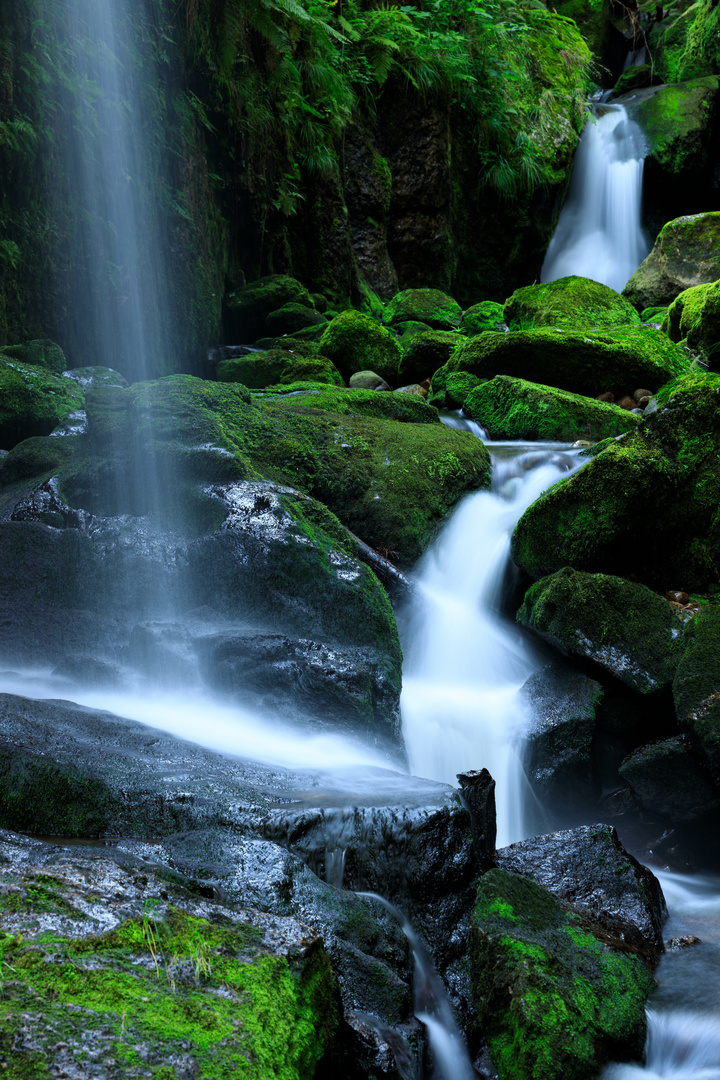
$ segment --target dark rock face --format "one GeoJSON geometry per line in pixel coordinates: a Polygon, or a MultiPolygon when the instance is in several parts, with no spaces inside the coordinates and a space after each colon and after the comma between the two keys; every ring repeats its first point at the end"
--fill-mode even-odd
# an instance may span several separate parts
{"type": "Polygon", "coordinates": [[[714,605],[703,609],[688,623],[685,633],[685,650],[672,687],[679,724],[683,730],[690,732],[703,758],[710,768],[716,783],[720,780],[720,607],[714,605]]]}
{"type": "Polygon", "coordinates": [[[619,768],[619,773],[630,786],[641,806],[666,816],[674,823],[692,822],[720,809],[720,794],[703,763],[693,751],[686,736],[676,736],[668,740],[640,747],[634,751],[619,768]]]}
{"type": "Polygon", "coordinates": [[[656,960],[663,947],[662,927],[668,913],[659,883],[651,872],[625,851],[614,829],[606,825],[580,827],[518,842],[498,852],[498,865],[507,872],[529,877],[575,910],[622,948],[627,948],[656,960]]]}
{"type": "Polygon", "coordinates": [[[598,794],[592,755],[596,708],[602,697],[602,685],[584,674],[568,667],[561,661],[557,661],[534,674],[522,687],[519,696],[530,720],[525,743],[525,766],[529,781],[543,804],[557,809],[569,807],[598,794]]]}

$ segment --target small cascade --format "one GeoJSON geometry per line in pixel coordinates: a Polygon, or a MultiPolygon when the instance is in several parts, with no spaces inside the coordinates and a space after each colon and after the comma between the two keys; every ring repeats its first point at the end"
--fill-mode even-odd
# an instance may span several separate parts
{"type": "Polygon", "coordinates": [[[601,105],[585,127],[575,158],[568,194],[542,268],[541,281],[547,282],[571,275],[587,276],[620,292],[649,251],[649,245],[641,225],[642,180],[646,149],[642,132],[621,104],[601,105]]]}
{"type": "Polygon", "coordinates": [[[368,892],[360,892],[356,895],[377,901],[391,913],[399,922],[412,950],[414,966],[414,1012],[416,1017],[425,1027],[433,1060],[432,1080],[475,1080],[476,1076],[442,981],[435,970],[426,949],[410,923],[400,910],[380,895],[368,892]]]}
{"type": "Polygon", "coordinates": [[[496,780],[498,847],[524,836],[524,807],[528,790],[519,755],[524,719],[516,692],[543,661],[539,652],[500,611],[512,531],[522,512],[547,488],[578,465],[576,453],[549,448],[547,444],[534,447],[515,444],[496,450],[493,491],[474,494],[462,503],[420,566],[418,595],[404,627],[405,668],[401,703],[404,736],[412,773],[455,785],[457,773],[485,766],[496,780]]]}

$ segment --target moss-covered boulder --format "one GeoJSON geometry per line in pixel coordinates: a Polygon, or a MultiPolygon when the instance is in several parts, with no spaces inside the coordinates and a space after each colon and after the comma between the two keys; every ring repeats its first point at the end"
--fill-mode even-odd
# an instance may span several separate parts
{"type": "Polygon", "coordinates": [[[720,74],[720,48],[717,43],[720,29],[720,14],[712,0],[701,0],[686,7],[682,5],[664,12],[664,18],[653,25],[650,31],[650,43],[655,69],[661,80],[666,83],[675,83],[713,73],[720,74]]]}
{"type": "Polygon", "coordinates": [[[633,306],[613,289],[594,280],[574,275],[545,283],[528,286],[516,290],[506,302],[504,308],[504,320],[511,329],[529,329],[541,327],[555,327],[578,330],[608,328],[626,325],[637,325],[641,322],[633,306]]]}
{"type": "Polygon", "coordinates": [[[711,370],[717,370],[720,366],[720,280],[709,284],[696,286],[682,292],[673,302],[668,309],[662,324],[662,330],[675,342],[683,341],[707,363],[711,370]]]}
{"type": "Polygon", "coordinates": [[[639,1059],[645,1036],[645,1002],[654,987],[654,979],[642,959],[613,950],[583,927],[580,915],[566,909],[550,893],[531,880],[495,868],[481,877],[469,937],[472,986],[480,1026],[487,1036],[491,1057],[501,1080],[592,1080],[605,1059],[639,1059]]]}
{"type": "Polygon", "coordinates": [[[433,389],[446,380],[449,373],[463,371],[482,379],[490,379],[497,375],[507,375],[593,397],[609,391],[619,398],[643,386],[653,391],[689,368],[689,362],[683,352],[662,333],[650,327],[637,326],[605,331],[577,331],[546,328],[508,333],[483,333],[458,346],[447,363],[433,376],[433,389]]]}
{"type": "Polygon", "coordinates": [[[217,365],[216,376],[219,381],[238,383],[252,389],[260,389],[277,384],[289,384],[297,382],[316,382],[340,386],[344,385],[342,377],[333,363],[326,357],[319,355],[303,355],[282,349],[273,349],[223,360],[217,365]]]}
{"type": "Polygon", "coordinates": [[[69,367],[61,347],[49,339],[35,339],[20,344],[12,345],[7,345],[0,347],[0,359],[18,361],[23,364],[46,369],[55,374],[60,374],[69,367]]]}
{"type": "Polygon", "coordinates": [[[0,447],[8,450],[21,441],[34,436],[47,435],[70,415],[84,407],[84,394],[76,381],[52,373],[43,367],[37,367],[9,358],[5,355],[0,356],[0,447]]]}
{"type": "Polygon", "coordinates": [[[270,313],[279,309],[288,304],[301,304],[307,307],[313,307],[308,290],[296,279],[287,275],[269,275],[253,282],[229,294],[225,300],[227,332],[234,343],[245,344],[256,340],[264,333],[266,320],[270,313]]]}
{"type": "Polygon", "coordinates": [[[681,655],[679,622],[668,602],[645,586],[612,575],[583,573],[567,567],[533,584],[527,592],[517,617],[521,624],[533,630],[564,653],[591,660],[639,693],[651,693],[671,684],[681,655]]]}
{"type": "Polygon", "coordinates": [[[470,392],[481,383],[481,379],[477,376],[464,371],[454,371],[446,364],[433,375],[428,400],[431,405],[441,409],[456,409],[462,407],[470,392]]]}
{"type": "Polygon", "coordinates": [[[348,310],[335,317],[323,332],[319,340],[319,352],[330,358],[346,381],[357,371],[368,370],[374,371],[393,387],[397,385],[401,353],[395,336],[369,316],[353,310],[348,310]]]}
{"type": "Polygon", "coordinates": [[[471,306],[463,312],[461,320],[461,331],[469,337],[487,331],[497,331],[503,328],[505,322],[503,305],[495,301],[485,300],[471,306]]]}
{"type": "Polygon", "coordinates": [[[462,404],[465,414],[480,423],[492,439],[572,441],[580,438],[595,441],[631,430],[641,421],[638,416],[617,406],[540,384],[504,376],[498,376],[477,386],[468,393],[462,404]]]}
{"type": "Polygon", "coordinates": [[[102,1077],[151,1076],[159,1080],[172,1080],[181,1075],[213,1076],[219,1080],[244,1074],[259,1079],[307,1080],[334,1039],[339,1015],[333,970],[320,936],[294,918],[269,915],[204,899],[186,889],[172,873],[150,869],[145,861],[126,855],[97,859],[79,849],[72,852],[4,832],[0,836],[4,864],[0,878],[0,944],[7,972],[12,969],[12,982],[5,980],[0,1008],[0,1066],[11,1076],[47,1078],[61,1073],[102,1077]]]}
{"type": "Polygon", "coordinates": [[[400,341],[402,357],[398,379],[402,382],[420,382],[431,377],[435,371],[446,363],[459,341],[463,340],[456,332],[431,330],[411,335],[408,339],[400,341]]]}
{"type": "Polygon", "coordinates": [[[720,279],[720,212],[716,211],[677,218],[664,225],[657,238],[651,252],[627,283],[623,295],[640,310],[649,307],[668,305],[683,291],[697,285],[709,283],[720,279]]]}
{"type": "Polygon", "coordinates": [[[639,65],[632,65],[625,70],[620,76],[615,84],[611,94],[607,100],[612,100],[634,90],[643,89],[650,86],[653,81],[653,70],[651,64],[643,64],[639,65]]]}
{"type": "Polygon", "coordinates": [[[617,99],[628,106],[630,116],[641,128],[645,137],[648,155],[646,164],[650,171],[670,179],[684,174],[689,178],[694,175],[698,179],[707,171],[714,159],[712,146],[708,144],[717,103],[719,81],[717,76],[709,75],[691,81],[653,87],[635,92],[623,102],[622,98],[617,99]]]}
{"type": "Polygon", "coordinates": [[[456,329],[460,326],[462,310],[458,303],[439,289],[429,288],[412,288],[396,294],[387,304],[384,311],[383,320],[387,325],[394,325],[410,320],[424,322],[433,329],[440,330],[456,329]]]}
{"type": "Polygon", "coordinates": [[[275,335],[281,336],[287,334],[293,334],[308,327],[323,326],[327,325],[327,319],[313,308],[301,303],[286,303],[281,307],[269,313],[265,321],[265,333],[270,336],[275,335]]]}
{"type": "Polygon", "coordinates": [[[512,543],[513,559],[536,579],[570,565],[578,570],[632,576],[660,592],[672,588],[704,591],[718,580],[720,569],[720,517],[720,479],[718,475],[720,376],[688,375],[667,386],[658,396],[660,406],[639,429],[604,447],[580,471],[551,488],[526,511],[516,527],[512,543]]]}
{"type": "Polygon", "coordinates": [[[679,663],[673,687],[673,692],[679,725],[686,731],[690,732],[704,759],[710,765],[716,782],[720,781],[720,606],[713,605],[703,608],[687,625],[685,633],[685,652],[679,663]]]}

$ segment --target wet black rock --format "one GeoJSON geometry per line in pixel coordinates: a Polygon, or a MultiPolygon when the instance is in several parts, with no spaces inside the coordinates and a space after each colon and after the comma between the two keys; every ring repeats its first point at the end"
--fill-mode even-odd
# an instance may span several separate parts
{"type": "Polygon", "coordinates": [[[644,808],[664,815],[673,823],[682,823],[697,820],[720,808],[720,792],[713,782],[706,764],[694,750],[689,738],[682,735],[636,748],[619,768],[620,774],[630,785],[638,801],[644,808]]]}
{"type": "Polygon", "coordinates": [[[580,914],[594,931],[605,935],[617,946],[637,952],[651,960],[656,960],[663,947],[662,926],[668,914],[660,885],[653,873],[625,851],[614,828],[600,824],[587,826],[531,838],[512,845],[498,852],[498,863],[505,871],[530,877],[580,914]]]}

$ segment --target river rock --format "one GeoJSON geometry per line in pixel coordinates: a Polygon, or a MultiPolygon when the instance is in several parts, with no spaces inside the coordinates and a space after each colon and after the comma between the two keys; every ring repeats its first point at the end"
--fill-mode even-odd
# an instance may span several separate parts
{"type": "Polygon", "coordinates": [[[498,439],[535,441],[542,440],[572,442],[580,438],[596,441],[632,430],[640,420],[617,405],[610,404],[548,386],[508,376],[500,375],[476,386],[463,399],[463,412],[482,426],[491,438],[498,439]]]}
{"type": "Polygon", "coordinates": [[[613,289],[596,281],[579,276],[570,276],[539,284],[535,284],[517,289],[506,302],[504,308],[504,320],[512,330],[551,327],[580,330],[618,327],[624,325],[639,325],[640,319],[633,306],[613,289]]]}
{"type": "Polygon", "coordinates": [[[663,948],[662,928],[667,918],[667,909],[660,885],[655,875],[626,851],[613,828],[601,824],[579,827],[518,842],[498,852],[498,864],[504,871],[529,877],[577,912],[597,929],[601,928],[621,948],[632,950],[657,961],[663,948]]]}
{"type": "Polygon", "coordinates": [[[594,773],[592,754],[595,725],[595,710],[604,693],[600,684],[558,660],[534,673],[521,689],[519,696],[528,719],[524,748],[525,770],[532,787],[544,807],[566,807],[597,795],[597,783],[594,773]]]}
{"type": "Polygon", "coordinates": [[[461,320],[461,329],[463,333],[470,337],[482,332],[502,330],[505,324],[503,305],[491,300],[484,300],[468,308],[463,312],[461,320]]]}
{"type": "Polygon", "coordinates": [[[673,694],[680,727],[691,734],[704,759],[710,767],[716,784],[720,779],[720,608],[715,604],[701,609],[697,615],[686,624],[684,636],[685,651],[679,663],[673,686],[673,694]]]}
{"type": "Polygon", "coordinates": [[[436,370],[446,363],[456,345],[464,339],[456,332],[448,331],[435,331],[431,330],[411,335],[409,339],[400,341],[402,353],[399,378],[404,381],[422,381],[431,377],[436,370]]]}
{"type": "Polygon", "coordinates": [[[279,348],[252,353],[248,355],[221,360],[217,367],[216,376],[220,382],[240,383],[251,389],[260,389],[277,384],[290,384],[303,381],[343,386],[345,382],[336,367],[326,356],[305,356],[287,349],[279,348]]]}
{"type": "Polygon", "coordinates": [[[281,336],[287,334],[292,334],[306,327],[319,326],[324,327],[327,323],[327,319],[308,304],[290,302],[272,311],[266,316],[264,331],[266,336],[281,336]]]}
{"type": "Polygon", "coordinates": [[[631,576],[663,594],[668,588],[707,592],[720,571],[720,552],[717,541],[717,509],[720,493],[716,464],[720,445],[717,408],[720,397],[720,377],[712,374],[695,374],[671,384],[657,396],[655,410],[646,410],[643,427],[601,447],[584,468],[542,495],[522,516],[513,535],[512,556],[516,563],[537,579],[569,565],[582,571],[631,576]]]}
{"type": "Polygon", "coordinates": [[[369,370],[354,373],[350,378],[349,385],[351,389],[361,389],[377,391],[389,391],[391,388],[386,381],[374,372],[369,370]]]}
{"type": "Polygon", "coordinates": [[[225,298],[227,329],[230,340],[247,344],[259,338],[263,333],[267,316],[287,303],[299,303],[311,307],[310,295],[307,289],[299,281],[287,275],[270,275],[252,282],[230,294],[225,298]]]}
{"type": "Polygon", "coordinates": [[[394,335],[369,316],[349,309],[334,318],[324,331],[319,341],[319,351],[331,359],[346,381],[357,371],[373,370],[391,386],[397,385],[399,364],[401,357],[400,350],[394,335]]]}
{"type": "Polygon", "coordinates": [[[668,602],[645,586],[612,575],[582,573],[567,567],[531,586],[518,613],[518,621],[569,655],[586,658],[641,694],[653,693],[671,684],[682,652],[680,641],[681,629],[668,602]]]}
{"type": "Polygon", "coordinates": [[[454,299],[438,289],[426,288],[411,288],[397,294],[389,301],[384,310],[383,317],[384,324],[391,326],[410,320],[419,321],[436,330],[456,330],[460,325],[462,310],[460,306],[454,299]]]}
{"type": "Polygon", "coordinates": [[[606,934],[591,931],[581,912],[560,901],[537,882],[497,867],[480,879],[469,939],[471,976],[479,1024],[486,1036],[492,1059],[501,1077],[541,1077],[545,1080],[592,1080],[606,1059],[640,1059],[646,1031],[645,1002],[656,984],[643,959],[611,945],[606,934]]]}
{"type": "Polygon", "coordinates": [[[638,747],[619,767],[619,774],[631,787],[639,803],[647,809],[668,817],[673,824],[694,821],[720,809],[720,793],[712,781],[704,765],[693,751],[687,736],[676,736],[670,739],[638,747]]]}
{"type": "Polygon", "coordinates": [[[5,1046],[0,1051],[0,1066],[32,1075],[115,1077],[128,1074],[227,1075],[252,1059],[257,1073],[298,1078],[313,1074],[318,1061],[331,1049],[337,1031],[338,1017],[333,971],[319,935],[291,916],[272,915],[207,899],[182,887],[177,875],[126,854],[102,848],[64,848],[2,831],[0,835],[0,886],[5,969],[13,975],[3,980],[5,1046]]]}
{"type": "Polygon", "coordinates": [[[674,341],[686,343],[688,347],[698,354],[709,369],[715,371],[720,367],[720,350],[717,346],[720,342],[720,281],[704,285],[698,285],[684,291],[675,299],[668,309],[662,324],[663,331],[674,341]]]}
{"type": "Polygon", "coordinates": [[[650,307],[668,305],[686,289],[720,279],[720,211],[677,217],[663,226],[650,253],[626,284],[623,294],[639,310],[650,307]]]}
{"type": "Polygon", "coordinates": [[[481,334],[458,346],[447,363],[432,377],[433,392],[453,372],[465,371],[481,380],[503,375],[551,386],[590,397],[609,390],[619,397],[641,385],[647,385],[654,391],[674,377],[688,370],[688,358],[660,332],[644,325],[619,329],[600,331],[575,331],[548,327],[501,334],[481,334]]]}

